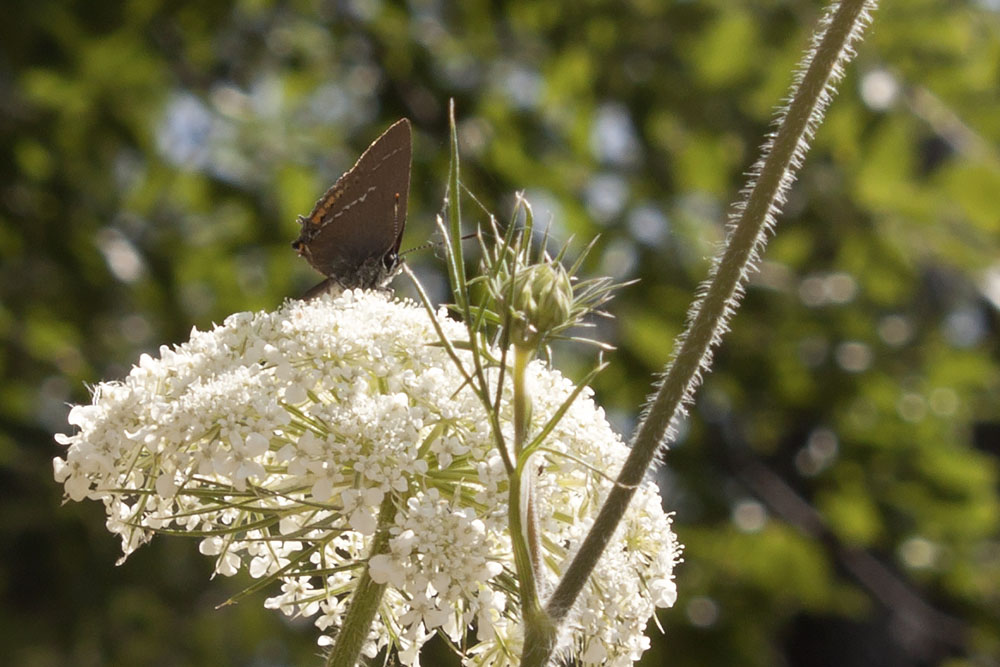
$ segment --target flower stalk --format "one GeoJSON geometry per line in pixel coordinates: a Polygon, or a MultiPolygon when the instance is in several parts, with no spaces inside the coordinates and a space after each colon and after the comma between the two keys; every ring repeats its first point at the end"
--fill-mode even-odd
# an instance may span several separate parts
{"type": "MultiPolygon", "coordinates": [[[[363,573],[352,594],[349,606],[339,633],[326,661],[326,667],[353,667],[358,664],[363,646],[367,639],[386,588],[386,582],[376,583],[371,576],[370,565],[366,564],[363,573]]],[[[372,557],[387,553],[389,545],[389,530],[396,511],[395,499],[390,494],[383,501],[380,507],[377,531],[370,550],[369,563],[372,557]]]]}
{"type": "Polygon", "coordinates": [[[510,502],[510,512],[512,521],[516,517],[528,551],[526,564],[530,569],[530,589],[526,591],[522,588],[522,595],[529,594],[524,601],[533,608],[541,609],[534,580],[542,576],[542,558],[537,519],[535,513],[533,482],[534,476],[530,474],[527,464],[531,453],[525,454],[531,416],[531,399],[527,386],[526,377],[528,364],[535,356],[533,348],[514,345],[514,367],[512,376],[513,394],[514,448],[518,463],[517,472],[512,478],[518,482],[511,485],[510,502]]]}
{"type": "MultiPolygon", "coordinates": [[[[474,369],[462,369],[490,414],[498,414],[504,395],[506,374],[511,375],[512,449],[508,452],[502,435],[495,435],[502,456],[515,462],[509,471],[508,518],[525,639],[531,638],[531,645],[556,646],[557,628],[539,600],[539,583],[546,577],[546,562],[536,504],[537,465],[546,465],[532,456],[545,450],[546,440],[577,397],[576,391],[540,429],[532,429],[532,400],[526,380],[528,368],[553,339],[568,338],[566,331],[582,325],[585,316],[597,312],[618,286],[607,278],[579,282],[575,277],[592,243],[568,271],[561,263],[568,247],[564,246],[554,258],[546,252],[544,239],[535,253],[531,206],[519,196],[511,221],[502,233],[491,215],[487,236],[480,230],[478,237],[482,257],[479,275],[466,283],[463,255],[459,189],[457,141],[452,104],[452,156],[447,203],[447,225],[439,217],[439,228],[445,240],[454,300],[452,309],[466,324],[474,369]],[[480,355],[489,348],[487,339],[500,349],[496,356],[480,355]],[[484,368],[494,371],[497,381],[490,390],[484,368]],[[469,288],[474,285],[481,287],[475,300],[469,288]],[[523,212],[523,227],[518,224],[523,212]]],[[[600,360],[586,382],[605,366],[600,360]]],[[[424,295],[420,293],[428,312],[434,312],[424,295]]],[[[500,429],[500,420],[492,420],[492,428],[500,429]]],[[[595,341],[574,337],[568,339],[591,343],[595,341]]],[[[443,339],[442,344],[451,349],[452,343],[443,339]]],[[[560,562],[562,555],[550,562],[560,562]]]]}

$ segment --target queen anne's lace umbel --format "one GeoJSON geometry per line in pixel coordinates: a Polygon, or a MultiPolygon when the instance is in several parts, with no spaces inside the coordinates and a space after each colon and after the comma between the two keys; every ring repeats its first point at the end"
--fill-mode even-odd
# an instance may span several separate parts
{"type": "MultiPolygon", "coordinates": [[[[335,298],[288,302],[274,313],[237,313],[209,332],[193,331],[189,342],[142,358],[124,381],[99,384],[91,405],[73,407],[69,419],[79,432],[56,439],[68,447],[65,459],[54,459],[55,476],[71,500],[100,499],[106,506],[109,530],[122,538],[124,558],[158,531],[182,531],[201,537],[200,551],[215,558],[217,572],[230,576],[245,566],[252,577],[280,575],[280,591],[265,606],[315,618],[324,645],[337,632],[376,532],[380,505],[388,498],[396,506],[388,552],[370,559],[371,578],[388,584],[366,653],[392,643],[404,664],[417,664],[419,647],[436,632],[444,633],[463,653],[465,664],[500,665],[515,664],[522,638],[507,517],[507,480],[483,407],[445,352],[425,310],[375,292],[349,291],[335,298]]],[[[561,651],[585,664],[629,665],[649,644],[643,633],[655,607],[671,606],[676,598],[672,571],[680,552],[653,483],[645,483],[564,628],[561,651]]],[[[534,499],[544,550],[546,586],[554,585],[611,487],[607,476],[617,473],[627,449],[590,398],[589,389],[574,402],[528,467],[536,476],[534,499]]],[[[539,429],[574,389],[568,380],[539,362],[529,369],[533,425],[539,429]]],[[[441,322],[452,341],[467,337],[464,327],[441,316],[441,322]]],[[[511,422],[507,400],[501,404],[501,423],[511,422]]]]}

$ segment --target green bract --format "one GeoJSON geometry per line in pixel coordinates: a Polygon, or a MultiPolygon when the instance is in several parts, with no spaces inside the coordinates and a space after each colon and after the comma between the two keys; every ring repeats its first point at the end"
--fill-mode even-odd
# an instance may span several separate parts
{"type": "Polygon", "coordinates": [[[532,265],[518,272],[512,279],[512,285],[505,285],[502,294],[511,297],[502,304],[508,309],[511,324],[510,333],[513,344],[525,347],[536,347],[544,337],[569,321],[573,304],[573,288],[569,277],[562,265],[556,262],[532,265]]]}

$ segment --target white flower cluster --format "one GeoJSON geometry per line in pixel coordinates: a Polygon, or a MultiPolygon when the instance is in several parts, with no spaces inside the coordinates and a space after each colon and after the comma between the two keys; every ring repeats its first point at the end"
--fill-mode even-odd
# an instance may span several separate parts
{"type": "MultiPolygon", "coordinates": [[[[274,313],[237,313],[209,332],[193,331],[189,343],[161,349],[158,360],[145,354],[123,382],[98,385],[91,405],[73,407],[69,420],[79,432],[56,439],[68,447],[66,457],[54,459],[55,476],[71,500],[98,499],[106,505],[109,530],[121,536],[125,557],[156,532],[182,532],[202,537],[200,551],[216,558],[216,571],[229,576],[245,566],[252,577],[278,577],[282,591],[265,606],[311,617],[322,631],[336,634],[378,529],[379,509],[392,502],[389,549],[368,562],[372,580],[388,584],[366,651],[369,655],[391,643],[405,665],[419,664],[419,647],[437,631],[462,648],[466,665],[516,664],[522,635],[507,517],[507,479],[484,408],[444,350],[425,310],[375,292],[349,291],[337,297],[287,303],[274,313]]],[[[564,653],[585,664],[629,665],[646,649],[645,627],[656,606],[670,606],[676,596],[671,572],[680,552],[653,484],[644,485],[566,625],[560,644],[564,653]]],[[[627,450],[587,391],[576,399],[531,464],[546,568],[543,591],[554,584],[584,535],[609,488],[627,450]]],[[[539,429],[573,391],[572,384],[555,371],[535,362],[529,370],[534,425],[539,429]]],[[[440,320],[452,341],[466,337],[465,328],[441,315],[440,320]]],[[[506,400],[500,407],[502,423],[511,421],[506,400]]]]}

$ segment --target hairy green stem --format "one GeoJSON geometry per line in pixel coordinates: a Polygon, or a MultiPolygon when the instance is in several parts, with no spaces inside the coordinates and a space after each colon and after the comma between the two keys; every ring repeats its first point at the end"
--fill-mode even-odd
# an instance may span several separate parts
{"type": "Polygon", "coordinates": [[[510,479],[509,504],[509,517],[512,543],[520,588],[520,594],[525,623],[542,612],[540,600],[537,591],[537,575],[541,566],[541,554],[532,498],[532,476],[521,456],[527,440],[531,409],[526,383],[527,366],[533,356],[533,350],[514,345],[514,366],[512,374],[513,390],[514,450],[517,458],[517,465],[510,479]]]}
{"type": "Polygon", "coordinates": [[[524,528],[531,562],[536,579],[541,576],[542,561],[541,550],[534,499],[534,477],[531,473],[526,460],[522,462],[521,458],[528,439],[532,402],[526,384],[527,365],[536,356],[533,349],[515,345],[515,358],[513,378],[514,395],[513,399],[515,438],[515,454],[518,459],[517,472],[522,484],[522,501],[524,528]]]}
{"type": "MultiPolygon", "coordinates": [[[[341,628],[326,662],[326,667],[355,667],[358,663],[363,645],[370,631],[387,584],[377,584],[371,578],[367,563],[365,569],[353,594],[341,628]]],[[[370,557],[388,552],[389,544],[389,527],[395,515],[396,508],[394,498],[388,494],[380,506],[377,531],[371,547],[370,557]]]]}
{"type": "MultiPolygon", "coordinates": [[[[753,176],[730,223],[725,249],[715,261],[707,288],[689,311],[688,325],[678,342],[679,347],[646,411],[634,437],[631,452],[593,526],[545,608],[554,625],[561,623],[585,584],[660,447],[670,432],[670,426],[683,411],[700,381],[700,375],[710,364],[712,347],[719,343],[729,317],[735,310],[744,283],[766,241],[766,235],[803,158],[807,145],[833,92],[832,85],[842,76],[842,65],[853,55],[851,43],[858,39],[877,0],[846,0],[829,8],[798,71],[788,107],[777,119],[780,123],[752,172],[753,176]]],[[[527,637],[521,667],[541,667],[549,662],[554,645],[551,633],[527,637]]]]}
{"type": "Polygon", "coordinates": [[[526,386],[526,373],[527,367],[533,355],[530,349],[515,344],[514,367],[512,377],[513,387],[514,451],[516,456],[520,456],[525,446],[530,416],[530,400],[526,386]]]}

